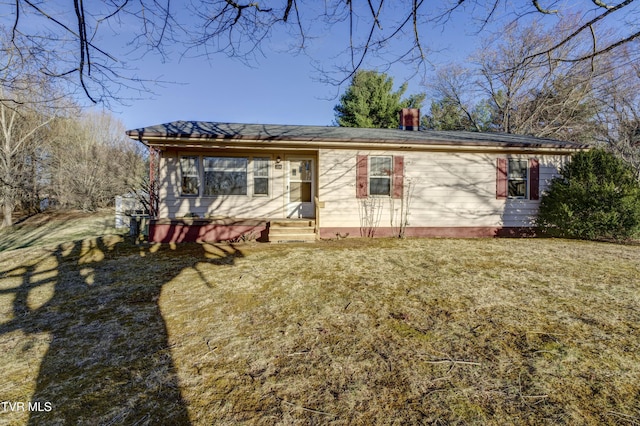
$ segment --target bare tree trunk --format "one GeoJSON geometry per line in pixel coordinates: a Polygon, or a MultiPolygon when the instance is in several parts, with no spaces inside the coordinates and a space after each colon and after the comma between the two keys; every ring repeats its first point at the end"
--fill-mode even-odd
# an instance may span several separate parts
{"type": "Polygon", "coordinates": [[[5,201],[2,206],[3,218],[2,223],[0,226],[0,228],[3,228],[12,226],[13,222],[13,212],[14,206],[8,202],[5,201]]]}

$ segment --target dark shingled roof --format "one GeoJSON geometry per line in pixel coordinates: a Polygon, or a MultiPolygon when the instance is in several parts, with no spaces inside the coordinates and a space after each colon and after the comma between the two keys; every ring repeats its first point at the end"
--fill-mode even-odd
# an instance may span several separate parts
{"type": "Polygon", "coordinates": [[[382,143],[401,144],[493,146],[513,147],[583,149],[589,146],[569,142],[503,133],[488,133],[457,131],[439,131],[427,130],[413,131],[394,129],[351,128],[347,127],[292,125],[273,125],[228,123],[193,121],[175,121],[173,122],[126,131],[128,136],[143,141],[147,139],[194,139],[205,140],[210,139],[272,141],[293,141],[316,142],[320,145],[324,142],[382,143]]]}

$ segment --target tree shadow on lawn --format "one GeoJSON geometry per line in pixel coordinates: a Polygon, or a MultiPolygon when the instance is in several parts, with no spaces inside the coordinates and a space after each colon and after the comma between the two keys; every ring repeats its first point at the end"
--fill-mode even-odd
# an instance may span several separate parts
{"type": "Polygon", "coordinates": [[[115,238],[106,237],[59,245],[48,255],[27,267],[22,265],[7,271],[0,271],[0,282],[7,278],[20,279],[21,285],[0,289],[0,296],[13,298],[13,319],[0,325],[0,337],[17,330],[27,334],[49,333],[49,345],[40,365],[32,403],[40,403],[41,411],[29,412],[29,424],[189,424],[189,417],[181,392],[168,341],[168,333],[158,302],[163,286],[187,268],[206,262],[232,265],[243,253],[231,245],[217,246],[215,252],[206,251],[206,246],[195,244],[180,245],[175,251],[167,246],[142,248],[115,238]],[[43,295],[48,289],[52,295],[47,301],[43,295]]]}

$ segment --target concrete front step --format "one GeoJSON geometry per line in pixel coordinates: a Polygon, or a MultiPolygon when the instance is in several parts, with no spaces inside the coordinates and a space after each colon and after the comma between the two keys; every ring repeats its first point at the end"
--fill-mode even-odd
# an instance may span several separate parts
{"type": "Polygon", "coordinates": [[[316,242],[316,234],[296,234],[274,235],[269,234],[269,241],[272,243],[278,243],[299,242],[316,242]]]}
{"type": "Polygon", "coordinates": [[[270,221],[270,225],[272,228],[287,227],[315,227],[315,220],[311,219],[282,219],[280,220],[274,220],[270,221]]]}
{"type": "Polygon", "coordinates": [[[315,229],[312,227],[270,227],[269,229],[270,235],[278,235],[299,234],[315,234],[315,229]]]}
{"type": "Polygon", "coordinates": [[[315,227],[315,221],[307,219],[290,219],[286,220],[274,220],[270,222],[269,231],[269,241],[277,243],[294,242],[313,242],[316,240],[315,227]]]}

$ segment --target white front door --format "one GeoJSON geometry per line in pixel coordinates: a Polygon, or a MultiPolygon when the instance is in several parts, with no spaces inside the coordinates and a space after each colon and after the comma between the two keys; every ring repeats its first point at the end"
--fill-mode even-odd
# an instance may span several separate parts
{"type": "Polygon", "coordinates": [[[314,160],[310,157],[288,157],[287,197],[286,204],[286,214],[288,218],[311,218],[315,217],[314,199],[315,194],[314,191],[315,182],[314,173],[314,160]]]}

